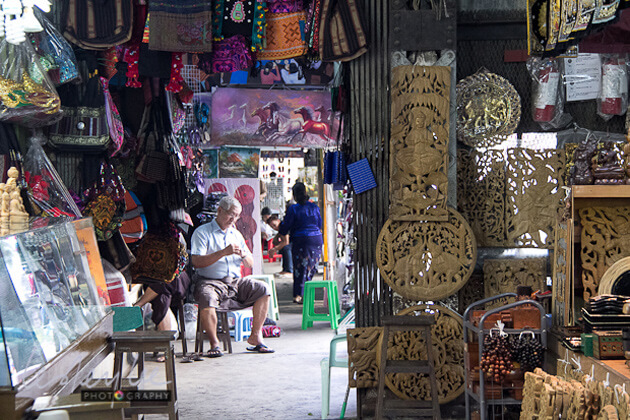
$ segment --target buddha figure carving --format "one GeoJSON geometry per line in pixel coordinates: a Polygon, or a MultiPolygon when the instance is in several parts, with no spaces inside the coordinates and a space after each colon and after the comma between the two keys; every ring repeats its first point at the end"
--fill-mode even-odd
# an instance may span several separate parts
{"type": "Polygon", "coordinates": [[[621,160],[619,154],[611,141],[603,144],[595,156],[592,167],[593,171],[593,176],[595,180],[594,184],[623,184],[624,182],[625,172],[621,164],[621,160]]]}
{"type": "Polygon", "coordinates": [[[29,216],[24,207],[19,187],[17,181],[19,176],[19,172],[16,167],[11,167],[7,172],[8,178],[2,193],[2,205],[0,215],[0,235],[12,234],[22,232],[29,229],[29,216]]]}
{"type": "Polygon", "coordinates": [[[574,165],[571,180],[572,185],[593,185],[594,179],[591,167],[591,163],[596,147],[596,143],[592,142],[581,142],[574,151],[574,165]]]}

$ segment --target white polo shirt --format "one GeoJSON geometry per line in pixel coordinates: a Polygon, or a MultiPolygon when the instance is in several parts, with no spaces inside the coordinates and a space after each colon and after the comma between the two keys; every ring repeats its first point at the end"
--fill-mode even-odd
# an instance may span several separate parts
{"type": "MultiPolygon", "coordinates": [[[[242,250],[251,255],[251,254],[241,233],[232,226],[225,231],[220,228],[215,219],[211,222],[201,226],[196,229],[192,236],[191,243],[191,254],[194,255],[204,256],[221,250],[232,244],[238,245],[242,250]]],[[[229,256],[220,258],[217,262],[209,266],[201,268],[196,268],[197,273],[204,278],[213,279],[221,279],[227,276],[235,278],[241,276],[240,268],[242,259],[237,253],[229,256]]]]}

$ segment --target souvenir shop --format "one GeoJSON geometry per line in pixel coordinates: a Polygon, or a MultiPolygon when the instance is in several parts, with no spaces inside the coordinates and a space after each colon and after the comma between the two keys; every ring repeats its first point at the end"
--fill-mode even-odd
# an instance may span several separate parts
{"type": "MultiPolygon", "coordinates": [[[[241,275],[260,274],[267,250],[261,239],[261,210],[266,207],[283,217],[294,183],[303,182],[311,199],[319,205],[324,221],[324,275],[339,282],[344,311],[353,305],[351,194],[348,172],[355,176],[344,145],[348,96],[343,83],[343,64],[367,51],[361,14],[328,1],[168,1],[119,0],[105,2],[65,0],[11,0],[2,3],[3,23],[0,50],[4,58],[0,77],[1,219],[0,223],[2,352],[0,358],[0,418],[19,418],[27,411],[44,412],[49,401],[34,400],[47,394],[76,407],[80,405],[74,392],[108,354],[116,352],[115,369],[121,369],[118,350],[153,340],[169,347],[170,335],[116,336],[118,309],[130,307],[150,284],[182,282],[189,273],[190,238],[195,227],[214,219],[220,198],[231,195],[243,205],[236,227],[242,234],[256,262],[241,275]],[[332,19],[340,21],[332,32],[332,19]]],[[[133,410],[109,399],[109,409],[129,415],[156,411],[133,410]]],[[[169,389],[173,398],[162,409],[171,419],[177,416],[176,389],[169,389]]],[[[363,172],[356,170],[356,182],[364,182],[363,189],[374,188],[363,172]]]]}
{"type": "MultiPolygon", "coordinates": [[[[358,418],[423,415],[448,418],[629,418],[630,342],[630,124],[628,116],[628,66],[630,14],[625,1],[528,0],[526,4],[493,1],[271,0],[164,1],[116,0],[94,6],[95,1],[4,0],[0,84],[0,317],[3,341],[0,356],[0,418],[20,418],[41,395],[69,397],[107,355],[140,343],[132,335],[114,335],[114,308],[131,306],[142,284],[172,282],[187,275],[190,236],[194,228],[213,219],[220,197],[232,195],[244,209],[236,225],[254,256],[255,265],[241,274],[260,274],[267,250],[261,238],[261,211],[265,206],[282,217],[294,183],[302,181],[324,218],[323,277],[337,282],[342,312],[351,311],[354,322],[338,340],[347,341],[349,386],[356,388],[358,418]]],[[[109,400],[103,409],[141,415],[143,407],[109,400]]],[[[177,417],[176,398],[162,408],[172,419],[177,417]]],[[[164,334],[151,338],[169,346],[174,337],[164,334]]]]}

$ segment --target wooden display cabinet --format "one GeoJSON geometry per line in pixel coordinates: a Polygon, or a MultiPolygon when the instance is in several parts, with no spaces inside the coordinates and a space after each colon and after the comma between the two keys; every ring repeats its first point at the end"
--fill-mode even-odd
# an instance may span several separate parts
{"type": "Polygon", "coordinates": [[[571,189],[571,215],[572,239],[570,243],[570,274],[565,283],[565,299],[569,299],[565,312],[565,326],[573,326],[580,315],[580,310],[584,305],[582,278],[581,243],[581,224],[579,213],[580,209],[591,207],[630,207],[630,185],[573,185],[571,189]]]}

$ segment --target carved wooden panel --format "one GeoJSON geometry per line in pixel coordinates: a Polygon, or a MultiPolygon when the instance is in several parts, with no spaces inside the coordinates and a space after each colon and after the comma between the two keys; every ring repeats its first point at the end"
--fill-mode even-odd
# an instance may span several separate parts
{"type": "Polygon", "coordinates": [[[390,219],[407,221],[420,220],[447,220],[446,202],[448,183],[447,173],[448,167],[448,159],[450,92],[450,67],[398,66],[392,70],[391,108],[390,171],[390,219]]]}
{"type": "MultiPolygon", "coordinates": [[[[423,313],[428,308],[435,312],[436,323],[432,328],[432,336],[433,351],[438,387],[438,396],[440,404],[448,403],[463,393],[465,384],[463,361],[464,353],[462,318],[456,313],[445,307],[437,305],[419,305],[402,310],[398,315],[409,315],[415,313],[423,313]]],[[[411,332],[398,332],[390,335],[388,346],[388,359],[395,360],[427,360],[425,340],[421,333],[411,332]]],[[[430,388],[428,375],[419,374],[398,374],[386,374],[386,384],[390,390],[400,398],[407,399],[419,399],[430,400],[430,388]]]]}
{"type": "Polygon", "coordinates": [[[562,200],[565,196],[562,177],[565,167],[564,151],[560,149],[554,150],[538,150],[519,148],[507,149],[506,218],[506,229],[508,246],[517,246],[549,248],[553,247],[554,230],[558,211],[562,205],[562,200]]]}
{"type": "Polygon", "coordinates": [[[458,208],[471,227],[477,241],[477,245],[481,247],[499,247],[504,246],[506,241],[505,224],[505,159],[502,150],[470,151],[459,149],[458,154],[458,208]]]}
{"type": "Polygon", "coordinates": [[[476,262],[477,250],[474,236],[468,224],[459,213],[449,208],[449,222],[426,221],[404,222],[388,220],[383,227],[377,240],[376,257],[381,276],[391,288],[405,298],[422,301],[442,299],[458,291],[466,282],[470,276],[476,262]]]}
{"type": "Polygon", "coordinates": [[[546,273],[546,258],[529,258],[525,259],[486,259],[483,266],[484,276],[485,296],[489,297],[508,292],[516,292],[517,286],[531,286],[535,292],[537,290],[542,290],[545,285],[546,273]]]}
{"type": "Polygon", "coordinates": [[[630,207],[590,207],[578,210],[582,226],[581,239],[581,249],[582,281],[584,289],[584,301],[596,295],[600,279],[609,267],[622,258],[630,255],[630,207]]]}
{"type": "Polygon", "coordinates": [[[572,319],[571,312],[573,303],[573,285],[571,273],[572,265],[571,267],[572,236],[573,220],[563,220],[559,219],[555,232],[554,249],[552,262],[552,319],[555,326],[561,327],[572,324],[572,319]]]}
{"type": "Polygon", "coordinates": [[[377,345],[382,332],[382,327],[368,327],[364,328],[347,329],[347,337],[349,361],[348,365],[349,373],[349,386],[359,388],[369,388],[378,386],[378,366],[376,357],[377,345]]]}

